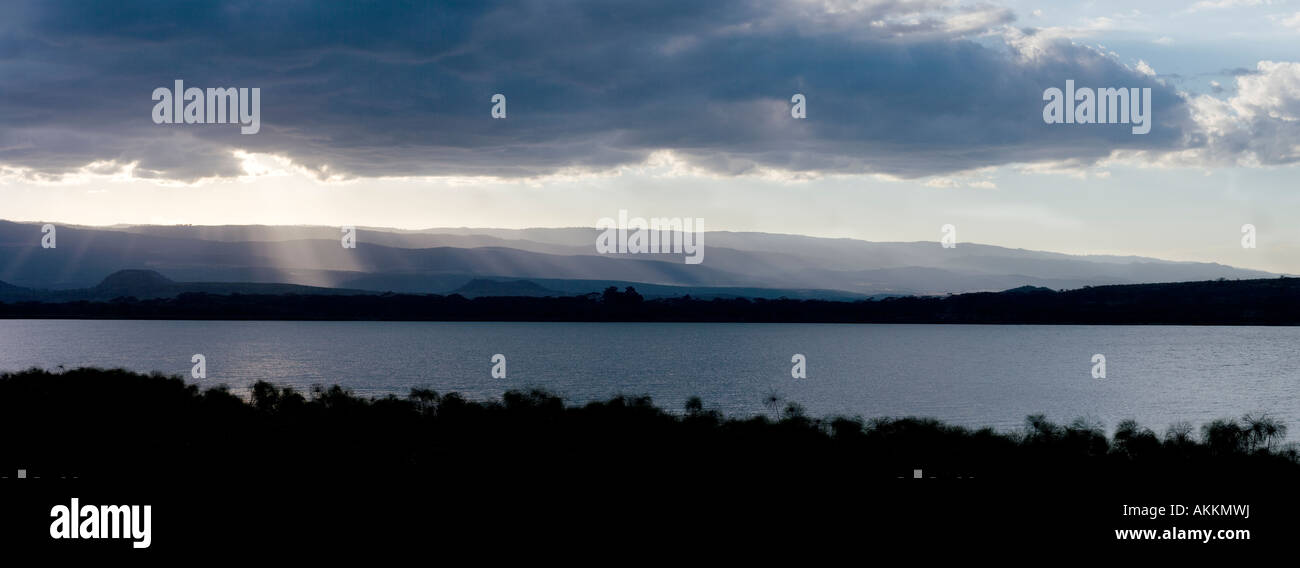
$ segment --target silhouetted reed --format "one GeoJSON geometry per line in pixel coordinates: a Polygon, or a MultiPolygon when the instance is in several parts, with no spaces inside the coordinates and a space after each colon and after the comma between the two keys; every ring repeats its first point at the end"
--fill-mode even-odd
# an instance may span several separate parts
{"type": "Polygon", "coordinates": [[[1205,423],[1198,438],[1186,423],[1172,425],[1162,436],[1127,419],[1108,436],[1102,425],[1081,420],[1062,425],[1033,414],[1017,432],[965,428],[926,418],[811,418],[798,404],[788,403],[774,416],[728,417],[693,396],[680,413],[666,411],[644,396],[623,396],[574,406],[543,390],[506,391],[499,400],[477,401],[418,387],[405,397],[363,398],[338,385],[302,392],[261,382],[253,384],[245,400],[224,388],[201,389],[176,377],[80,367],[59,373],[36,369],[0,375],[0,452],[9,467],[38,467],[71,475],[146,475],[272,480],[302,476],[436,476],[441,479],[527,474],[529,480],[594,475],[649,479],[659,475],[693,475],[705,478],[736,474],[798,472],[853,479],[910,477],[915,468],[928,476],[990,478],[1163,475],[1294,475],[1300,471],[1296,448],[1284,442],[1287,426],[1265,414],[1205,423]]]}

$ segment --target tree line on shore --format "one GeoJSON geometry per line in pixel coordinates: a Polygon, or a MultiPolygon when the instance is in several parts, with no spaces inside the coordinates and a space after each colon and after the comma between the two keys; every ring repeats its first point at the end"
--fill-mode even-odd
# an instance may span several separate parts
{"type": "Polygon", "coordinates": [[[1300,325],[1300,278],[1272,279],[1102,286],[1063,291],[1026,287],[1007,291],[924,297],[911,296],[859,301],[683,297],[646,299],[633,288],[610,288],[599,294],[556,297],[476,297],[406,294],[344,295],[186,293],[167,298],[120,297],[110,301],[0,303],[0,318],[207,319],[478,321],[607,321],[754,322],[1044,324],[1169,324],[1300,325]]]}

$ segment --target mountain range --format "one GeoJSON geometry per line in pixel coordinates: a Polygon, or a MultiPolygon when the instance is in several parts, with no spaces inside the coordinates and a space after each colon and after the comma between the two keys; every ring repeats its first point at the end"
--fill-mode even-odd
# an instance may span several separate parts
{"type": "Polygon", "coordinates": [[[704,263],[687,265],[680,254],[597,254],[595,228],[482,229],[474,228],[393,229],[357,227],[355,249],[341,246],[341,228],[317,226],[190,226],[124,225],[104,227],[56,225],[56,248],[41,248],[42,224],[0,221],[0,299],[54,295],[62,299],[103,298],[109,294],[157,297],[189,291],[220,293],[422,293],[480,295],[574,295],[600,291],[609,286],[633,286],[646,297],[694,296],[841,299],[1004,290],[1024,286],[1067,289],[1101,285],[1276,277],[1274,273],[1209,263],[1183,262],[1131,256],[1071,255],[968,243],[947,250],[935,242],[881,242],[767,233],[711,231],[703,234],[704,263]]]}

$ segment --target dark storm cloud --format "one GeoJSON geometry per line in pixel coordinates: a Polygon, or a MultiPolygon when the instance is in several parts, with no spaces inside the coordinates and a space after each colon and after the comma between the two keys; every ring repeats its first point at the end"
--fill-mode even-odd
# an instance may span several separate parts
{"type": "Polygon", "coordinates": [[[1186,106],[1172,89],[1085,47],[1043,40],[1035,57],[1027,58],[987,31],[1012,22],[1008,11],[986,5],[958,6],[945,1],[831,5],[736,0],[631,2],[523,1],[502,2],[48,2],[9,4],[0,9],[0,163],[56,174],[99,160],[138,162],[137,175],[184,179],[239,173],[231,150],[273,152],[325,173],[348,175],[539,175],[570,167],[599,169],[640,162],[655,150],[670,149],[699,167],[731,175],[768,167],[797,171],[882,173],[913,177],[1013,162],[1098,159],[1118,148],[1163,150],[1196,143],[1186,106]],[[1067,78],[1084,87],[1152,87],[1156,121],[1149,135],[1133,136],[1125,126],[1069,127],[1042,123],[1042,89],[1063,86],[1067,78]],[[260,87],[262,132],[247,137],[232,125],[154,125],[150,119],[152,89],[171,86],[176,78],[190,87],[260,87]],[[789,98],[798,91],[808,98],[808,120],[790,119],[789,98]],[[508,119],[495,121],[489,114],[492,93],[508,95],[508,119]]]}

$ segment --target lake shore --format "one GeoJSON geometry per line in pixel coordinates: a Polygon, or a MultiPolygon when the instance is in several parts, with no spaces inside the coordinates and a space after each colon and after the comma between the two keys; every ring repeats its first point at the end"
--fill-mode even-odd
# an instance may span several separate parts
{"type": "Polygon", "coordinates": [[[1031,285],[999,292],[982,292],[940,296],[905,296],[853,301],[734,297],[694,298],[690,296],[646,299],[632,287],[606,289],[604,293],[567,296],[488,296],[469,298],[456,294],[217,294],[202,292],[133,296],[129,289],[115,289],[109,297],[95,295],[69,302],[56,292],[0,298],[0,318],[352,321],[474,321],[858,323],[981,324],[1190,325],[1300,325],[1300,278],[1276,278],[1098,286],[1059,291],[1031,285]]]}

